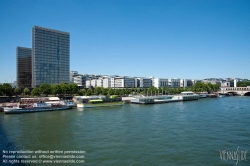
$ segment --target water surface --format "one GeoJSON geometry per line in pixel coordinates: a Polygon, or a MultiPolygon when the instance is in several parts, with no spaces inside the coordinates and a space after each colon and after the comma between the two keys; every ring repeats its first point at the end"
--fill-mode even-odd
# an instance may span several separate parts
{"type": "MultiPolygon", "coordinates": [[[[121,107],[114,107],[94,109],[76,109],[60,111],[10,115],[0,114],[1,130],[1,134],[4,138],[0,143],[2,148],[25,150],[82,150],[86,151],[84,165],[191,165],[235,165],[237,161],[221,160],[220,155],[220,150],[237,150],[237,148],[250,151],[250,97],[226,97],[222,98],[201,99],[197,101],[180,102],[150,105],[141,105],[127,104],[121,107]]],[[[247,156],[248,161],[239,161],[237,165],[250,165],[250,156],[248,151],[247,156]]]]}

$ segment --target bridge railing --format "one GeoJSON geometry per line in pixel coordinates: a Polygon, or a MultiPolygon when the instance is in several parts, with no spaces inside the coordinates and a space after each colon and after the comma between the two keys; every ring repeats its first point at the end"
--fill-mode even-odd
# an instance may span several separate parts
{"type": "Polygon", "coordinates": [[[236,91],[250,91],[250,88],[248,87],[231,87],[223,89],[227,91],[233,91],[231,90],[236,91]]]}

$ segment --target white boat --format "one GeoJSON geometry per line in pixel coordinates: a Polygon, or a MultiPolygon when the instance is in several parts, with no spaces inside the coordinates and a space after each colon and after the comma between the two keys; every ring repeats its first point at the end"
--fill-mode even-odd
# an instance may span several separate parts
{"type": "Polygon", "coordinates": [[[192,92],[182,92],[181,94],[177,95],[171,95],[155,96],[139,97],[134,98],[130,100],[131,103],[140,104],[150,104],[165,103],[172,102],[183,101],[194,100],[198,100],[200,96],[192,92]]]}
{"type": "Polygon", "coordinates": [[[199,97],[202,98],[207,98],[208,94],[207,92],[201,92],[200,94],[199,92],[199,97]]]}
{"type": "Polygon", "coordinates": [[[61,103],[53,104],[42,102],[38,103],[34,103],[31,107],[27,107],[23,108],[19,107],[4,109],[4,113],[7,114],[15,114],[24,113],[39,112],[50,111],[61,110],[70,109],[74,106],[70,105],[73,103],[71,102],[64,102],[63,104],[61,103]]]}
{"type": "Polygon", "coordinates": [[[109,97],[105,96],[75,96],[74,99],[77,103],[77,107],[80,108],[89,108],[104,107],[117,106],[121,106],[125,104],[122,101],[121,97],[119,97],[115,95],[109,97]]]}
{"type": "Polygon", "coordinates": [[[180,94],[182,97],[183,101],[194,100],[198,100],[199,99],[199,95],[194,93],[195,92],[187,91],[185,92],[181,92],[181,94],[180,94]]]}

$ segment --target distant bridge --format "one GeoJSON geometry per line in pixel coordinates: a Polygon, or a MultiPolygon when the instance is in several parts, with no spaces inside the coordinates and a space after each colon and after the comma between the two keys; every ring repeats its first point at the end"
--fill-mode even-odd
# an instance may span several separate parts
{"type": "Polygon", "coordinates": [[[231,93],[235,94],[237,93],[238,95],[242,95],[242,96],[246,95],[250,95],[250,87],[223,87],[219,93],[231,93]]]}

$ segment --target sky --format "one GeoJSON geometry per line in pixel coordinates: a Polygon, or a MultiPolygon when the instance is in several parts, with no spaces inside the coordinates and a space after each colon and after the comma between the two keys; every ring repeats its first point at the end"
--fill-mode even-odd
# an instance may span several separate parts
{"type": "Polygon", "coordinates": [[[98,0],[0,0],[0,83],[7,82],[12,82],[16,80],[16,46],[31,47],[32,39],[31,30],[34,25],[69,32],[70,34],[70,70],[83,74],[112,75],[147,77],[151,76],[163,78],[182,78],[193,79],[216,78],[245,78],[250,79],[250,65],[249,61],[250,53],[250,0],[98,0]]]}

